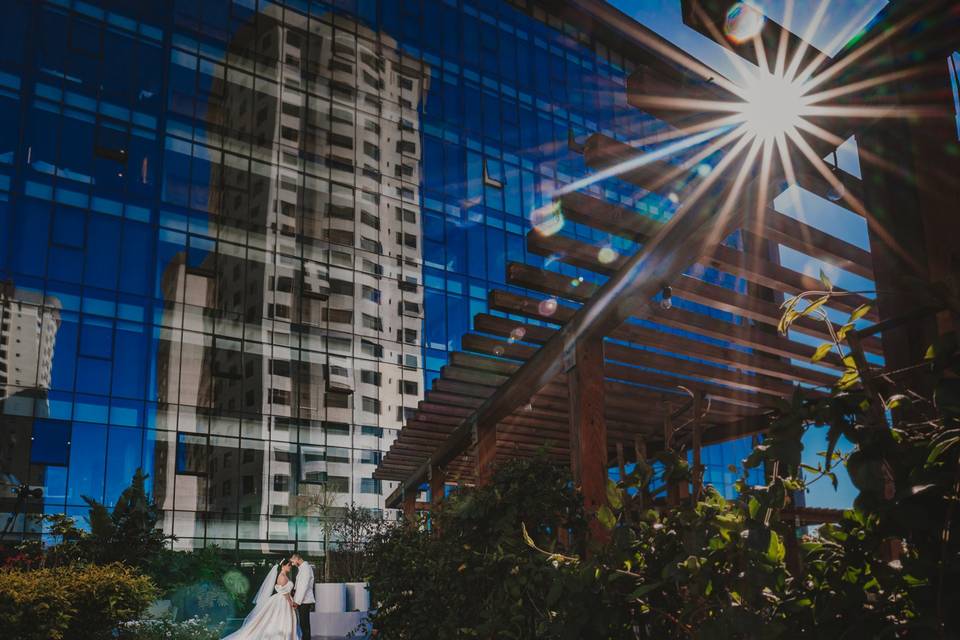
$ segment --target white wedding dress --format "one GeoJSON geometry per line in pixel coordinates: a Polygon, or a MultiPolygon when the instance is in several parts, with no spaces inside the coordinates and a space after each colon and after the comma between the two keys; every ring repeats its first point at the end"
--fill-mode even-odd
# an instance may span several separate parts
{"type": "Polygon", "coordinates": [[[300,640],[300,634],[296,617],[296,611],[291,605],[288,596],[293,590],[294,584],[291,580],[283,585],[275,585],[273,594],[266,598],[262,598],[246,618],[241,628],[222,640],[300,640]]]}

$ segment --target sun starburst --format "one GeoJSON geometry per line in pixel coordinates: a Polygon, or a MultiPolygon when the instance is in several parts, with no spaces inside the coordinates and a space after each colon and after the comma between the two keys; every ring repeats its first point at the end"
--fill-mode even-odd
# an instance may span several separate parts
{"type": "MultiPolygon", "coordinates": [[[[831,0],[821,0],[791,52],[788,36],[794,3],[788,0],[779,43],[772,52],[766,51],[760,34],[766,20],[758,6],[750,2],[733,2],[721,32],[714,24],[707,22],[719,44],[754,47],[756,66],[734,56],[735,78],[718,77],[697,60],[682,55],[651,36],[634,33],[646,46],[708,81],[708,89],[723,97],[707,98],[682,95],[633,95],[630,102],[653,113],[690,114],[690,121],[632,143],[640,152],[625,160],[560,188],[554,195],[562,195],[659,161],[668,167],[655,182],[644,187],[651,191],[669,192],[677,206],[676,215],[684,215],[721,179],[736,186],[726,190],[720,211],[743,206],[744,197],[757,206],[750,224],[760,225],[776,184],[784,188],[796,184],[799,176],[820,175],[821,194],[860,214],[887,245],[904,257],[895,239],[891,238],[852,191],[843,188],[836,164],[829,165],[821,159],[850,136],[853,122],[889,118],[915,118],[935,113],[929,106],[896,104],[883,89],[898,81],[932,71],[928,65],[904,68],[868,75],[859,69],[876,48],[919,23],[924,16],[922,9],[858,42],[857,46],[834,60],[809,45],[822,25],[831,0]],[[681,179],[683,189],[666,188],[681,179]]],[[[827,50],[840,49],[869,16],[859,12],[828,44],[827,50]]],[[[900,171],[890,163],[861,148],[860,159],[883,170],[900,171]]]]}

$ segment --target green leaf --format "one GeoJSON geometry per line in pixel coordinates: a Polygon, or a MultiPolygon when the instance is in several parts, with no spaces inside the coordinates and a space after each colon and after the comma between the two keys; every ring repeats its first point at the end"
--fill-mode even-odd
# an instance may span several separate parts
{"type": "Polygon", "coordinates": [[[819,275],[820,280],[824,285],[827,289],[832,291],[833,285],[831,281],[827,276],[821,268],[819,275]]]}
{"type": "Polygon", "coordinates": [[[616,526],[616,517],[608,506],[602,504],[597,511],[597,518],[599,521],[606,529],[611,530],[616,526]]]}
{"type": "Polygon", "coordinates": [[[926,463],[928,465],[935,463],[939,457],[954,445],[960,442],[960,437],[953,437],[941,441],[934,446],[927,458],[926,463]]]}
{"type": "Polygon", "coordinates": [[[891,410],[900,407],[903,403],[907,403],[912,402],[908,396],[901,394],[897,394],[890,397],[886,400],[886,408],[891,410]]]}
{"type": "Polygon", "coordinates": [[[841,326],[841,327],[837,332],[837,340],[841,341],[845,340],[847,335],[850,331],[854,329],[854,324],[849,322],[841,326]]]}
{"type": "Polygon", "coordinates": [[[748,514],[751,519],[756,519],[757,516],[761,507],[760,503],[754,496],[750,496],[748,500],[748,514]]]}
{"type": "Polygon", "coordinates": [[[838,389],[843,390],[849,389],[851,387],[856,384],[860,377],[859,372],[855,369],[847,369],[842,377],[837,381],[836,385],[838,389]]]}
{"type": "Polygon", "coordinates": [[[659,582],[649,583],[641,585],[636,589],[631,594],[633,598],[639,598],[654,590],[658,588],[662,585],[662,581],[657,581],[659,582]]]}
{"type": "Polygon", "coordinates": [[[621,509],[623,504],[621,492],[616,483],[609,479],[607,479],[606,490],[607,501],[613,509],[621,509]]]}
{"type": "Polygon", "coordinates": [[[784,560],[786,550],[784,545],[776,531],[770,530],[770,539],[766,555],[771,562],[778,563],[782,562],[784,560]]]}
{"type": "Polygon", "coordinates": [[[831,351],[835,344],[828,342],[822,344],[818,347],[814,353],[811,358],[811,362],[817,362],[823,359],[831,351]]]}
{"type": "Polygon", "coordinates": [[[854,322],[864,317],[871,309],[871,305],[867,304],[863,304],[856,308],[850,315],[849,322],[854,322]]]}
{"type": "Polygon", "coordinates": [[[810,316],[816,311],[825,305],[829,301],[829,296],[823,296],[812,303],[802,310],[799,314],[799,316],[810,316]]]}

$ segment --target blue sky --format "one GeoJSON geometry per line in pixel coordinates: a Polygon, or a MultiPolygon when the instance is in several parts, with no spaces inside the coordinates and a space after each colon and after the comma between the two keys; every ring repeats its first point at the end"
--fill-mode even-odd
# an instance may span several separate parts
{"type": "MultiPolygon", "coordinates": [[[[790,3],[781,0],[757,0],[753,4],[762,8],[767,18],[783,24],[790,22],[795,33],[808,36],[813,45],[833,55],[854,35],[863,29],[886,4],[886,0],[826,0],[821,21],[815,30],[810,29],[820,2],[799,0],[792,3],[792,17],[786,16],[790,3]]],[[[680,0],[607,0],[611,4],[729,78],[736,78],[734,54],[705,36],[683,24],[680,0]]],[[[861,217],[834,203],[793,186],[775,199],[774,208],[780,212],[802,220],[826,232],[844,239],[862,248],[869,249],[869,239],[865,222],[861,217]]],[[[873,289],[871,282],[830,265],[782,247],[780,261],[791,269],[817,276],[821,269],[840,287],[857,290],[873,289]]],[[[839,475],[840,487],[835,491],[827,478],[813,485],[808,494],[808,505],[841,507],[850,505],[856,492],[844,470],[839,475]]],[[[811,429],[805,439],[804,463],[815,466],[823,460],[817,454],[826,450],[826,429],[811,429]]],[[[857,178],[861,177],[855,138],[851,138],[838,149],[837,162],[841,169],[857,178]]],[[[844,441],[839,444],[840,451],[849,451],[850,444],[844,441]]],[[[803,340],[803,336],[794,335],[794,339],[803,340]]]]}

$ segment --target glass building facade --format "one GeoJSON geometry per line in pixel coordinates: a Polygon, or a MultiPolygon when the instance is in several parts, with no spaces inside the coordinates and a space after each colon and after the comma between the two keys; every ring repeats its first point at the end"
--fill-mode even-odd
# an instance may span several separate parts
{"type": "MultiPolygon", "coordinates": [[[[136,3],[101,0],[6,0],[0,30],[0,290],[0,482],[42,488],[40,500],[0,499],[0,518],[17,538],[43,534],[36,513],[87,514],[84,495],[112,504],[138,468],[143,468],[178,549],[209,545],[252,551],[321,550],[320,515],[351,503],[378,509],[393,487],[371,477],[381,457],[478,312],[488,312],[487,293],[506,284],[507,261],[528,262],[589,280],[598,276],[525,251],[530,213],[548,203],[550,191],[587,173],[575,141],[596,130],[621,140],[641,139],[664,125],[626,105],[624,87],[631,65],[607,45],[527,0],[353,0],[328,3],[303,0],[147,0],[136,3]]],[[[670,217],[674,202],[613,180],[590,187],[591,193],[659,219],[670,217]]],[[[734,474],[726,468],[744,454],[742,441],[706,453],[707,480],[730,491],[734,474]]],[[[561,231],[615,251],[632,251],[625,242],[570,223],[561,231]]],[[[697,275],[736,288],[744,284],[709,270],[697,275]]]]}

